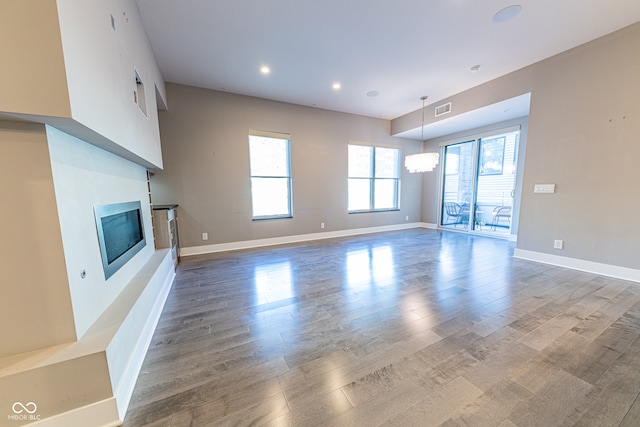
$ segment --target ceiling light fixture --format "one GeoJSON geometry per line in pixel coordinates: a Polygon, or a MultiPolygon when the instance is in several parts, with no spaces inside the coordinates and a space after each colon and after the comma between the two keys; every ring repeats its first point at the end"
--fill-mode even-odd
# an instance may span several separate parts
{"type": "Polygon", "coordinates": [[[513,18],[519,14],[522,8],[521,6],[516,4],[517,5],[511,5],[504,8],[500,10],[493,16],[492,21],[494,23],[503,23],[513,18]]]}
{"type": "Polygon", "coordinates": [[[260,69],[261,73],[265,75],[270,73],[270,68],[267,66],[262,66],[260,69]]]}
{"type": "Polygon", "coordinates": [[[335,82],[334,84],[333,82],[332,88],[335,90],[339,90],[341,88],[341,84],[339,82],[335,82]]]}
{"type": "Polygon", "coordinates": [[[468,71],[471,73],[475,73],[480,69],[481,65],[477,64],[469,68],[468,71]]]}
{"type": "MultiPolygon", "coordinates": [[[[421,153],[405,156],[405,166],[410,173],[432,172],[439,160],[439,154],[437,153],[425,152],[427,153],[421,153]]],[[[422,149],[424,145],[424,122],[425,102],[428,97],[423,95],[420,99],[422,100],[422,113],[421,136],[422,149]]]]}
{"type": "Polygon", "coordinates": [[[380,92],[375,90],[371,91],[368,91],[366,95],[370,97],[374,97],[378,96],[380,92]]]}

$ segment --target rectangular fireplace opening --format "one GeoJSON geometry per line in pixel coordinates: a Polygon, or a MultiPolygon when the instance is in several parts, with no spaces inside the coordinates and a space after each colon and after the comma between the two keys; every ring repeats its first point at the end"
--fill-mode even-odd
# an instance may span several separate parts
{"type": "Polygon", "coordinates": [[[124,265],[146,245],[146,239],[144,233],[144,225],[141,210],[141,205],[139,201],[97,206],[94,207],[95,216],[102,261],[105,276],[105,280],[109,278],[124,265]]]}

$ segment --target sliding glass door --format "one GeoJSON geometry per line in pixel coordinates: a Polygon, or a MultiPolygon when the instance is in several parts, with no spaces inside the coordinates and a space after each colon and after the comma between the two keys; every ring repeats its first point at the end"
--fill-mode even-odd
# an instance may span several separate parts
{"type": "Polygon", "coordinates": [[[446,144],[442,147],[444,163],[442,175],[442,182],[440,210],[440,226],[446,228],[479,232],[488,234],[505,235],[510,233],[517,160],[518,130],[475,138],[471,140],[446,144]]]}
{"type": "Polygon", "coordinates": [[[475,178],[475,141],[468,141],[444,146],[444,170],[442,194],[441,226],[453,228],[468,229],[472,218],[470,207],[473,203],[472,196],[474,192],[475,178]]]}

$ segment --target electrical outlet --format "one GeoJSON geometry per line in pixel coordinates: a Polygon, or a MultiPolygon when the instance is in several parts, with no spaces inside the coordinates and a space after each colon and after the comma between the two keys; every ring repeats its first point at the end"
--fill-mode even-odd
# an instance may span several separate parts
{"type": "Polygon", "coordinates": [[[323,229],[325,228],[325,225],[323,221],[320,225],[320,228],[323,229]]]}
{"type": "Polygon", "coordinates": [[[554,240],[554,249],[563,249],[564,245],[564,241],[562,240],[554,240]]]}
{"type": "Polygon", "coordinates": [[[409,216],[407,215],[405,218],[406,222],[407,221],[409,220],[409,216]]]}
{"type": "Polygon", "coordinates": [[[204,240],[208,240],[208,233],[202,233],[202,238],[203,242],[204,240]]]}

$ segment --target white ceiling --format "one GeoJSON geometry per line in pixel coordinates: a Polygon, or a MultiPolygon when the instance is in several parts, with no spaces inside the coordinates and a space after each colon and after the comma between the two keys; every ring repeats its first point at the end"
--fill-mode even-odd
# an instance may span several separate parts
{"type": "MultiPolygon", "coordinates": [[[[421,96],[428,95],[427,105],[634,23],[640,21],[640,0],[518,0],[523,10],[514,18],[498,25],[492,22],[493,15],[504,7],[517,3],[505,0],[136,0],[161,71],[167,81],[361,115],[391,119],[422,108],[421,96]],[[270,75],[262,75],[259,68],[264,65],[271,67],[270,75]],[[467,70],[477,64],[482,66],[473,74],[467,70]],[[377,97],[366,96],[369,91],[380,91],[377,97]],[[337,81],[343,86],[338,91],[331,88],[337,81]]],[[[447,132],[457,130],[454,122],[448,124],[447,132]]],[[[403,136],[420,138],[415,133],[403,136]]],[[[506,106],[497,106],[499,112],[506,106]]]]}

